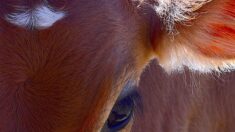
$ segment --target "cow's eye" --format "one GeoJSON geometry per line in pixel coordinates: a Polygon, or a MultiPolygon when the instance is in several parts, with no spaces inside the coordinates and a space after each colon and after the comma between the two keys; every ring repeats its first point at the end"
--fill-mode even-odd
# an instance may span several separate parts
{"type": "Polygon", "coordinates": [[[102,130],[102,132],[115,132],[120,130],[126,127],[128,124],[132,119],[134,113],[138,108],[138,111],[142,109],[141,100],[141,99],[137,91],[134,90],[125,96],[120,96],[118,100],[115,104],[104,126],[102,130]]]}
{"type": "Polygon", "coordinates": [[[128,97],[126,97],[117,102],[113,108],[111,112],[107,121],[107,126],[110,130],[115,131],[121,130],[123,128],[128,124],[132,117],[134,109],[134,104],[133,97],[132,99],[129,95],[128,97]]]}

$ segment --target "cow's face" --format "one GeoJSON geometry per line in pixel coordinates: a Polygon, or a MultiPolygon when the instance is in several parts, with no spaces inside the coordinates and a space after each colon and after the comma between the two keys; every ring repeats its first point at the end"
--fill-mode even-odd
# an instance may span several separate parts
{"type": "Polygon", "coordinates": [[[104,0],[96,1],[89,1],[85,0],[65,2],[63,7],[54,3],[38,1],[29,6],[27,2],[9,1],[4,1],[3,18],[0,24],[1,29],[0,36],[0,80],[1,91],[0,98],[1,102],[0,117],[0,130],[3,131],[46,132],[51,131],[56,132],[85,131],[100,130],[103,126],[116,100],[123,88],[127,91],[137,83],[141,73],[145,66],[152,57],[153,53],[151,42],[151,36],[153,31],[157,34],[159,23],[157,19],[147,6],[140,10],[136,7],[138,3],[122,0],[116,0],[108,1],[104,0]],[[50,15],[55,18],[49,22],[45,15],[50,15]],[[157,30],[150,30],[151,21],[155,21],[153,25],[157,30]]]}
{"type": "Polygon", "coordinates": [[[195,20],[194,12],[210,0],[198,0],[188,2],[184,0],[171,1],[167,0],[98,0],[74,0],[68,1],[36,0],[32,1],[24,0],[3,0],[0,4],[1,9],[0,32],[0,131],[46,132],[50,131],[55,132],[99,131],[104,125],[112,108],[121,92],[124,91],[115,105],[126,108],[124,116],[112,112],[108,121],[110,127],[116,129],[115,123],[125,125],[128,121],[133,108],[121,101],[133,103],[128,97],[132,87],[137,85],[140,75],[147,64],[154,57],[159,58],[159,63],[169,71],[173,69],[180,69],[184,66],[188,66],[192,69],[206,72],[212,69],[231,68],[228,64],[234,65],[234,46],[232,45],[234,32],[234,15],[233,0],[224,1],[216,0],[199,11],[209,11],[206,15],[195,20]],[[195,22],[190,26],[181,26],[180,22],[195,22]],[[168,35],[173,31],[178,31],[179,35],[168,35]],[[222,18],[227,19],[226,23],[222,21],[222,18]],[[218,34],[221,29],[224,33],[218,34]],[[204,34],[205,38],[199,37],[204,34]],[[223,7],[218,10],[218,6],[223,7]]]}

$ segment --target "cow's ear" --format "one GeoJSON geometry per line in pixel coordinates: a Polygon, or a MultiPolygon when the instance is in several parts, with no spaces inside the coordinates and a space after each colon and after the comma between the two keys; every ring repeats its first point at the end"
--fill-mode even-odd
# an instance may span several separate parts
{"type": "Polygon", "coordinates": [[[167,71],[180,70],[185,66],[189,67],[190,69],[199,71],[204,72],[209,72],[214,70],[219,71],[225,71],[235,69],[235,0],[155,0],[158,1],[155,7],[154,7],[157,13],[161,18],[164,24],[164,32],[160,40],[153,44],[155,48],[156,56],[158,57],[160,65],[162,65],[167,71]]]}

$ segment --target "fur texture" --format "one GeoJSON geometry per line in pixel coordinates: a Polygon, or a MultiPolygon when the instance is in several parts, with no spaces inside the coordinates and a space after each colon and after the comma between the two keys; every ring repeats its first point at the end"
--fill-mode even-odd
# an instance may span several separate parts
{"type": "Polygon", "coordinates": [[[188,0],[190,1],[182,0],[158,0],[158,4],[155,4],[155,10],[162,20],[165,26],[165,30],[162,36],[163,36],[161,42],[155,43],[156,51],[157,56],[161,65],[169,72],[177,70],[179,71],[183,69],[184,66],[189,67],[190,69],[202,72],[210,72],[214,70],[219,72],[222,71],[229,71],[235,69],[235,38],[235,14],[234,16],[235,10],[235,0],[188,0]]]}
{"type": "MultiPolygon", "coordinates": [[[[48,4],[53,9],[59,10],[56,5],[60,5],[60,0],[52,0],[53,5],[42,0],[1,0],[0,7],[0,64],[0,132],[84,132],[99,131],[103,126],[114,104],[126,83],[130,80],[137,81],[146,64],[152,55],[151,48],[148,44],[149,37],[148,26],[145,22],[137,20],[144,20],[138,14],[130,11],[132,7],[131,4],[120,0],[91,0],[67,1],[64,8],[67,13],[66,18],[62,19],[52,26],[44,30],[30,30],[15,25],[4,19],[7,14],[15,13],[17,7],[26,7],[35,12],[29,15],[33,17],[29,21],[38,19],[43,8],[37,9],[38,5],[48,4]]],[[[23,24],[28,23],[28,19],[23,18],[23,24]]],[[[13,18],[19,19],[17,14],[13,14],[13,18]]],[[[36,28],[38,23],[33,23],[36,28]]],[[[43,19],[48,17],[41,17],[43,19]]]]}
{"type": "Polygon", "coordinates": [[[195,11],[207,3],[211,1],[212,0],[154,0],[156,1],[156,5],[155,3],[154,8],[156,12],[163,20],[166,27],[166,30],[170,33],[176,32],[173,30],[175,30],[174,27],[176,23],[184,23],[192,20],[196,18],[196,14],[195,11]]]}
{"type": "Polygon", "coordinates": [[[8,14],[6,17],[6,20],[13,24],[14,24],[21,27],[25,27],[42,28],[47,28],[51,26],[56,22],[61,19],[65,16],[65,13],[61,11],[56,11],[46,6],[42,5],[40,6],[39,6],[34,9],[30,9],[30,10],[25,7],[18,7],[16,12],[8,14]]]}

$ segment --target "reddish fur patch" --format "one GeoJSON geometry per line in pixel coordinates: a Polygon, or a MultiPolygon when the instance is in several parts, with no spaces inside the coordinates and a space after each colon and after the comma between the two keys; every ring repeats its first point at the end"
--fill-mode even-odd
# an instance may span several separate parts
{"type": "Polygon", "coordinates": [[[211,40],[210,44],[199,44],[199,48],[200,52],[207,56],[212,57],[218,57],[229,58],[233,58],[235,55],[233,48],[233,42],[235,39],[235,29],[232,24],[231,26],[230,23],[232,23],[234,20],[230,18],[233,17],[235,18],[235,0],[229,0],[223,3],[225,3],[225,4],[221,12],[222,14],[217,14],[220,15],[225,16],[225,18],[229,18],[224,22],[226,23],[221,22],[213,23],[208,23],[208,27],[209,29],[207,33],[210,35],[213,40],[211,40]]]}
{"type": "Polygon", "coordinates": [[[225,51],[223,51],[225,50],[221,48],[212,44],[209,45],[202,48],[201,47],[199,48],[200,52],[207,56],[212,57],[214,57],[227,56],[225,51]]]}
{"type": "Polygon", "coordinates": [[[218,37],[223,38],[229,36],[235,37],[235,29],[224,24],[211,24],[210,26],[212,30],[211,35],[215,37],[218,37]]]}
{"type": "Polygon", "coordinates": [[[224,12],[228,15],[234,17],[235,17],[235,0],[230,0],[226,5],[224,8],[224,12]]]}
{"type": "Polygon", "coordinates": [[[210,37],[214,40],[210,40],[213,42],[208,42],[211,44],[199,44],[199,51],[205,55],[211,57],[219,57],[228,58],[232,58],[235,56],[233,50],[233,44],[232,46],[230,42],[228,43],[226,43],[228,40],[233,41],[235,37],[235,29],[232,27],[226,24],[220,23],[210,23],[212,24],[207,24],[209,25],[208,27],[210,28],[208,33],[212,36],[210,37]]]}

